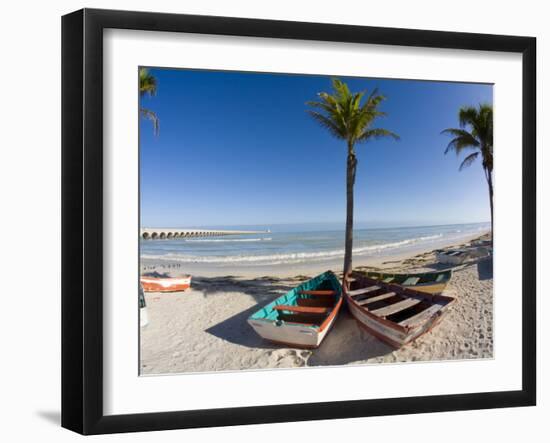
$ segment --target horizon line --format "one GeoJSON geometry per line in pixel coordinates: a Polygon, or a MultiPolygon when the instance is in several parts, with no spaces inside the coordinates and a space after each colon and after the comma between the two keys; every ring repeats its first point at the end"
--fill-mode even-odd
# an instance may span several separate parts
{"type": "MultiPolygon", "coordinates": [[[[190,229],[212,229],[215,227],[224,227],[228,228],[233,227],[260,226],[270,227],[273,226],[304,225],[315,225],[342,224],[345,228],[345,222],[286,222],[282,223],[275,223],[267,224],[269,223],[225,224],[193,225],[190,225],[186,227],[170,226],[142,226],[140,223],[140,229],[179,229],[183,230],[190,229]]],[[[455,226],[469,224],[490,224],[490,221],[473,221],[469,222],[449,223],[421,224],[397,225],[386,227],[392,229],[407,228],[416,227],[414,228],[449,226],[455,226]]],[[[368,229],[387,229],[383,226],[374,226],[368,229]]],[[[377,222],[355,221],[354,224],[361,223],[371,223],[375,224],[377,222]]]]}

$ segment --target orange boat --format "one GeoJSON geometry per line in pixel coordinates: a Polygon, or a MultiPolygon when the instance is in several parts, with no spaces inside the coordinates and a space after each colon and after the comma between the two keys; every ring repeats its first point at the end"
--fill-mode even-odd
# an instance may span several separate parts
{"type": "Polygon", "coordinates": [[[184,277],[166,278],[152,277],[142,276],[140,279],[141,284],[145,292],[177,292],[184,291],[190,287],[192,277],[189,275],[184,277]]]}

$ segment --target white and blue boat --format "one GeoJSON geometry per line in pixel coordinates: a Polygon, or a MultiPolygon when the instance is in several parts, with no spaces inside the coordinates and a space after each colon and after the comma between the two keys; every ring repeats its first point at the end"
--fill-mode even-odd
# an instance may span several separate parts
{"type": "Polygon", "coordinates": [[[258,311],[248,318],[248,322],[257,333],[264,339],[275,343],[298,348],[317,348],[321,343],[334,323],[343,301],[341,284],[333,272],[328,271],[303,283],[275,300],[258,311]]]}

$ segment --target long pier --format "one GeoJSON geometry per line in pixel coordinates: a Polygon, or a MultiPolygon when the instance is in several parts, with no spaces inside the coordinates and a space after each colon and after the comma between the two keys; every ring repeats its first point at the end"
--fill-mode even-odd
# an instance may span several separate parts
{"type": "Polygon", "coordinates": [[[257,231],[235,230],[217,230],[195,229],[180,229],[176,228],[172,229],[164,228],[142,228],[140,231],[140,237],[145,240],[153,240],[166,239],[181,238],[204,237],[212,237],[232,235],[244,235],[265,234],[271,231],[257,231]]]}

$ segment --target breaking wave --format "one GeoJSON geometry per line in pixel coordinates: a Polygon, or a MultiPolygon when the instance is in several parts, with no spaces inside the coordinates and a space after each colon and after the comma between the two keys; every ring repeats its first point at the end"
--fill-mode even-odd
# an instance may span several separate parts
{"type": "MultiPolygon", "coordinates": [[[[223,264],[233,264],[244,263],[251,264],[255,263],[262,264],[287,264],[298,263],[306,261],[319,261],[343,257],[344,253],[344,249],[335,249],[326,251],[294,252],[271,254],[234,255],[226,256],[201,256],[169,253],[160,255],[158,254],[143,254],[142,258],[148,259],[188,263],[223,264]]],[[[353,249],[354,255],[367,255],[371,253],[389,249],[393,249],[422,242],[434,240],[441,238],[444,234],[438,234],[407,239],[401,241],[361,246],[353,249]]],[[[268,239],[197,239],[192,241],[261,241],[268,239]]]]}

